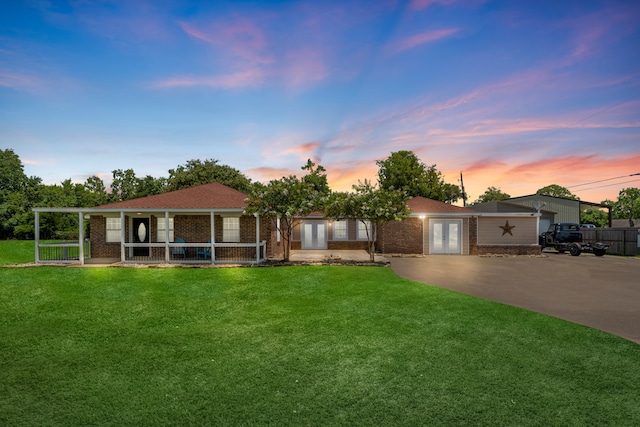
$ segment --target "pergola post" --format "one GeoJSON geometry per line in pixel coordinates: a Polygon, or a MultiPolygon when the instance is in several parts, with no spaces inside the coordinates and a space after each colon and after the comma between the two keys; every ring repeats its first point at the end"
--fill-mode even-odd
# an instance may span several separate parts
{"type": "Polygon", "coordinates": [[[121,262],[125,262],[126,258],[125,247],[125,218],[124,211],[120,211],[121,227],[120,235],[121,241],[121,262]]]}
{"type": "Polygon", "coordinates": [[[82,266],[84,263],[84,214],[81,210],[78,214],[78,223],[79,231],[78,235],[79,239],[79,261],[82,266]]]}
{"type": "Polygon", "coordinates": [[[211,262],[215,264],[215,242],[216,244],[215,237],[215,212],[211,210],[210,215],[210,221],[211,253],[211,262]]]}
{"type": "Polygon", "coordinates": [[[39,244],[40,236],[39,215],[39,211],[36,210],[34,213],[35,215],[35,226],[34,230],[35,248],[35,261],[37,265],[40,261],[39,244]]]}
{"type": "Polygon", "coordinates": [[[169,212],[165,210],[165,262],[168,264],[170,260],[169,236],[169,212]]]}

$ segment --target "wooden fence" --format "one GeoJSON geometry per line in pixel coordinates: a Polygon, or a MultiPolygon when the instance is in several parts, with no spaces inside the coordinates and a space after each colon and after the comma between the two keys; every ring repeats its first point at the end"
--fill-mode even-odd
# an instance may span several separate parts
{"type": "Polygon", "coordinates": [[[610,244],[611,245],[607,252],[609,254],[635,256],[640,254],[640,228],[596,228],[594,229],[580,229],[583,235],[583,239],[585,243],[601,242],[610,244]]]}

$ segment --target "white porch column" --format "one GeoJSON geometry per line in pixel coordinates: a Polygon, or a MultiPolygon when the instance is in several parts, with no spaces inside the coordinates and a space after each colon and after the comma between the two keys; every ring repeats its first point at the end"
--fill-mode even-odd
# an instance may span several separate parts
{"type": "MultiPolygon", "coordinates": [[[[169,212],[165,210],[165,262],[169,264],[170,258],[169,237],[169,212]]],[[[174,225],[175,227],[175,222],[174,225]]]]}
{"type": "Polygon", "coordinates": [[[260,263],[260,219],[258,213],[254,214],[254,215],[256,219],[256,263],[260,263]]]}
{"type": "Polygon", "coordinates": [[[210,215],[210,226],[211,248],[211,262],[215,264],[215,242],[216,244],[215,237],[215,212],[211,210],[210,215]]]}
{"type": "Polygon", "coordinates": [[[40,262],[39,243],[40,238],[39,213],[38,211],[37,211],[34,212],[35,216],[34,234],[35,244],[35,261],[37,265],[40,262]]]}
{"type": "Polygon", "coordinates": [[[121,242],[121,262],[123,262],[126,260],[125,247],[125,218],[124,211],[121,211],[120,215],[121,223],[121,230],[120,234],[121,242]]]}
{"type": "Polygon", "coordinates": [[[79,240],[79,260],[80,264],[84,264],[84,214],[81,210],[78,215],[79,225],[79,234],[78,232],[79,240]]]}

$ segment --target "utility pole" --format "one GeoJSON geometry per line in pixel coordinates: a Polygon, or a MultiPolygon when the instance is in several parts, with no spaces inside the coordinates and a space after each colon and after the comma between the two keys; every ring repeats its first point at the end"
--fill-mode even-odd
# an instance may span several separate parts
{"type": "Polygon", "coordinates": [[[460,172],[460,179],[461,187],[463,202],[463,206],[467,206],[466,202],[467,200],[467,196],[464,187],[462,172],[460,172]]]}

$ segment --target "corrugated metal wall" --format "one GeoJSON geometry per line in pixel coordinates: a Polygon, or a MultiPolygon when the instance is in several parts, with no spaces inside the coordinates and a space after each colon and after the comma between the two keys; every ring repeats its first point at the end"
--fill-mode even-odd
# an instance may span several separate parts
{"type": "Polygon", "coordinates": [[[552,211],[556,213],[552,222],[565,222],[580,223],[580,202],[576,200],[571,200],[546,196],[536,195],[531,195],[513,199],[509,199],[508,202],[532,207],[536,203],[540,204],[543,201],[546,205],[542,208],[547,211],[552,211]]]}

